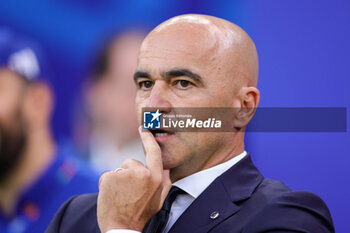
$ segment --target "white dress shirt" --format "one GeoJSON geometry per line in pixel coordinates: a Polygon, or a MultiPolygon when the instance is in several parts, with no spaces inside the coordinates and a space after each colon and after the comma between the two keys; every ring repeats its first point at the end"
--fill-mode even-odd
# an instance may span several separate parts
{"type": "MultiPolygon", "coordinates": [[[[244,151],[242,153],[225,162],[210,168],[203,170],[181,179],[172,184],[176,186],[186,192],[186,194],[182,194],[177,196],[171,207],[169,219],[167,224],[163,232],[167,233],[176,221],[182,214],[199,195],[218,177],[246,156],[248,152],[244,151]]],[[[112,229],[106,233],[141,233],[133,230],[122,229],[112,229]]]]}

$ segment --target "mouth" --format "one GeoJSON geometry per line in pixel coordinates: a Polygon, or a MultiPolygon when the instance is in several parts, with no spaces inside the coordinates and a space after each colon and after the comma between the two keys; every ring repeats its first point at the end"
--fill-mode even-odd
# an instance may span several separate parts
{"type": "Polygon", "coordinates": [[[153,135],[158,142],[164,141],[169,139],[175,135],[175,132],[169,131],[170,130],[157,129],[153,129],[151,130],[150,130],[153,135]]]}

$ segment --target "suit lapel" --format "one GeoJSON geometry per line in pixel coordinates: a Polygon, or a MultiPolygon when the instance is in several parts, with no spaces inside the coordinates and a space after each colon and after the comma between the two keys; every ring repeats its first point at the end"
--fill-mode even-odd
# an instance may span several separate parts
{"type": "Polygon", "coordinates": [[[250,155],[248,155],[223,174],[214,180],[208,187],[185,211],[178,219],[168,233],[182,232],[180,233],[191,232],[207,232],[228,217],[238,212],[240,208],[236,203],[250,197],[258,185],[262,182],[263,178],[261,174],[253,164],[250,155]],[[214,212],[218,212],[218,216],[216,216],[214,212]]]}

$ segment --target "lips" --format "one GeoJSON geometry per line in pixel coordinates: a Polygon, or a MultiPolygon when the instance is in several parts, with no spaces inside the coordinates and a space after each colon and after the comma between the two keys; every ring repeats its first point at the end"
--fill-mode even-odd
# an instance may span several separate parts
{"type": "Polygon", "coordinates": [[[156,137],[165,136],[174,134],[174,132],[168,130],[160,129],[152,129],[150,130],[152,134],[156,137]]]}
{"type": "Polygon", "coordinates": [[[160,142],[161,141],[167,140],[168,139],[176,133],[168,130],[160,129],[153,129],[149,131],[154,135],[154,136],[156,140],[156,141],[160,142]]]}

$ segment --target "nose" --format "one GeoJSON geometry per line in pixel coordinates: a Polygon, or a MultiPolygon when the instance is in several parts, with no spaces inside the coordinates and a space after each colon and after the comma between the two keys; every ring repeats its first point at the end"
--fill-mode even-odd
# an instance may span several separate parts
{"type": "Polygon", "coordinates": [[[172,106],[171,107],[170,97],[170,93],[171,91],[165,81],[161,80],[157,80],[154,84],[148,99],[146,103],[146,107],[150,108],[159,109],[161,112],[166,113],[170,113],[172,106]]]}

